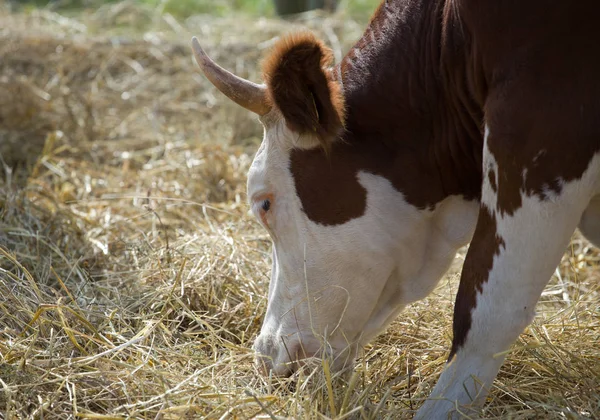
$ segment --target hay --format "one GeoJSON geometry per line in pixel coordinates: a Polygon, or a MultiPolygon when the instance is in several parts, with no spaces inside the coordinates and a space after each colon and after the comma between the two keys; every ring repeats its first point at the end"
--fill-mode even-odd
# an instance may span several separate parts
{"type": "MultiPolygon", "coordinates": [[[[247,213],[244,177],[262,134],[255,118],[224,99],[194,71],[187,42],[193,34],[200,36],[209,54],[241,75],[257,80],[257,61],[277,36],[295,26],[308,25],[335,47],[338,56],[358,37],[361,27],[340,15],[332,17],[316,14],[294,23],[237,17],[219,20],[204,15],[181,22],[125,1],[71,19],[46,10],[22,14],[0,13],[0,151],[3,174],[0,186],[0,412],[6,418],[248,418],[409,418],[432,388],[445,361],[450,342],[452,303],[457,287],[457,274],[448,275],[430,298],[409,307],[386,333],[366,348],[352,376],[331,378],[326,364],[289,380],[261,377],[253,366],[250,345],[258,332],[264,311],[270,265],[268,236],[247,213]]],[[[499,418],[571,418],[600,416],[600,286],[598,270],[600,254],[576,235],[555,277],[544,293],[537,318],[512,348],[491,394],[484,415],[499,418]]]]}

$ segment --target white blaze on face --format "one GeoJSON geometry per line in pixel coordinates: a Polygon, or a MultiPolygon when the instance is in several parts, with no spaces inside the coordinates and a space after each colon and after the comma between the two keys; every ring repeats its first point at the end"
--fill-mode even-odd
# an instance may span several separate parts
{"type": "Polygon", "coordinates": [[[454,257],[456,249],[469,241],[477,215],[477,205],[455,197],[448,198],[432,211],[419,210],[407,202],[386,178],[361,171],[356,176],[367,192],[367,203],[364,215],[339,225],[327,226],[310,221],[302,209],[302,204],[295,190],[294,180],[289,168],[290,150],[295,147],[311,145],[311,139],[301,139],[287,128],[282,119],[264,117],[265,137],[252,165],[248,177],[248,192],[253,212],[269,232],[273,240],[273,265],[267,311],[261,331],[254,348],[263,356],[262,362],[276,374],[286,375],[294,368],[289,362],[324,353],[336,357],[335,367],[350,364],[358,348],[383,330],[406,304],[421,298],[431,291],[454,257]]]}

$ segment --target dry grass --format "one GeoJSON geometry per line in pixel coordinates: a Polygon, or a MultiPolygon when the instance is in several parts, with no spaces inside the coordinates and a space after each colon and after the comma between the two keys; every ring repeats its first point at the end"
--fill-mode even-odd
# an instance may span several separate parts
{"type": "MultiPolygon", "coordinates": [[[[330,377],[325,365],[288,381],[261,377],[253,366],[250,346],[259,329],[264,308],[270,266],[268,237],[247,213],[244,176],[262,134],[254,118],[225,100],[195,72],[187,43],[193,33],[203,38],[203,44],[214,57],[243,76],[256,79],[257,61],[277,35],[290,30],[290,23],[261,20],[194,18],[183,23],[125,2],[71,20],[45,11],[22,15],[0,12],[0,192],[0,412],[4,418],[274,418],[408,418],[430,391],[444,363],[450,343],[452,302],[457,286],[457,274],[449,274],[431,297],[408,308],[386,334],[366,349],[351,378],[330,377]]],[[[600,254],[576,236],[555,277],[545,291],[537,318],[511,350],[486,407],[486,416],[500,418],[600,418],[600,286],[598,270],[600,254]]],[[[341,53],[360,34],[360,27],[342,17],[313,16],[302,23],[314,29],[341,53]]]]}

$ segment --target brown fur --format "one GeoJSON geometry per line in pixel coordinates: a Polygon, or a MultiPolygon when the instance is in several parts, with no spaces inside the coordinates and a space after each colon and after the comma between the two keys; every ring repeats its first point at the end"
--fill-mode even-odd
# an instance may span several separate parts
{"type": "Polygon", "coordinates": [[[341,88],[327,69],[333,63],[333,56],[330,50],[310,32],[304,32],[285,37],[277,43],[263,65],[263,71],[268,90],[269,101],[281,111],[289,128],[299,134],[314,133],[326,150],[340,133],[344,125],[344,101],[341,88]]]}

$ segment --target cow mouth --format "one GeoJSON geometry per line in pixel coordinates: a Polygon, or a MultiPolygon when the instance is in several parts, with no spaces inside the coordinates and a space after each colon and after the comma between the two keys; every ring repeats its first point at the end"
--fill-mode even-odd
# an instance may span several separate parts
{"type": "Polygon", "coordinates": [[[258,338],[254,346],[256,352],[255,363],[258,370],[262,375],[267,376],[271,375],[283,378],[288,378],[301,371],[307,372],[327,366],[334,373],[345,371],[353,367],[357,351],[356,346],[347,346],[340,351],[337,351],[328,345],[325,346],[321,345],[317,350],[312,350],[300,340],[290,340],[284,344],[282,339],[281,346],[274,347],[268,338],[261,341],[258,338]]]}
{"type": "Polygon", "coordinates": [[[270,375],[281,377],[288,377],[292,375],[302,367],[306,366],[311,359],[315,359],[319,351],[309,351],[306,346],[299,340],[282,340],[278,343],[273,342],[276,341],[268,338],[261,341],[259,337],[255,343],[254,348],[256,352],[256,357],[255,362],[260,372],[265,376],[270,375]]]}

